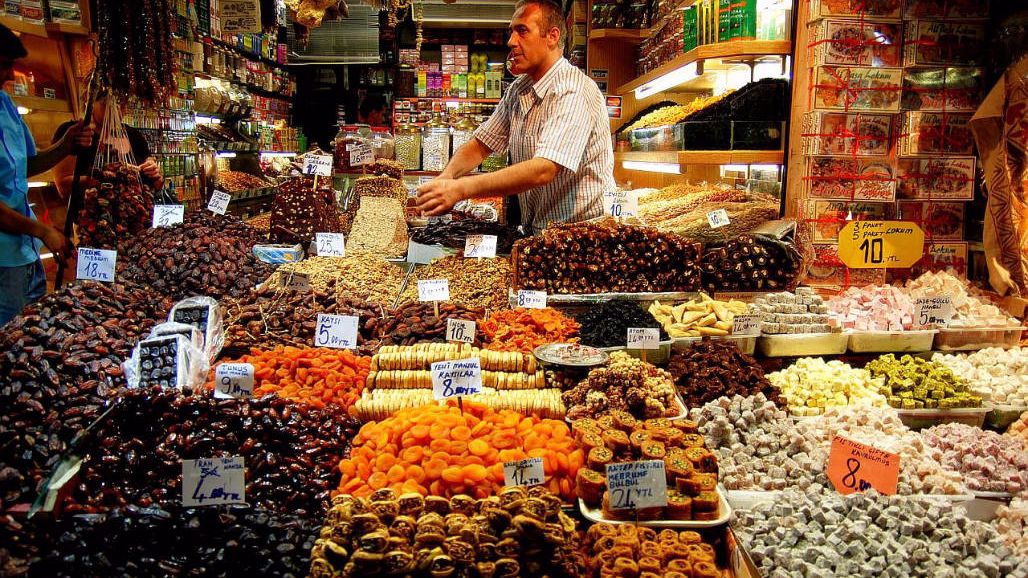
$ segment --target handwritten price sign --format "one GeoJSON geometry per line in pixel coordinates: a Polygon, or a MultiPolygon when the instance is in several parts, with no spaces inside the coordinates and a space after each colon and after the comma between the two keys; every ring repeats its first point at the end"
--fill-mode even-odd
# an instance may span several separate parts
{"type": "Polygon", "coordinates": [[[636,216],[638,212],[638,200],[637,196],[627,191],[605,191],[603,194],[604,210],[606,214],[612,217],[617,218],[636,216]]]}
{"type": "Polygon", "coordinates": [[[730,224],[730,220],[726,210],[722,208],[707,213],[707,218],[709,226],[713,229],[721,228],[730,224]]]}
{"type": "Polygon", "coordinates": [[[215,190],[211,196],[207,209],[216,214],[223,215],[226,213],[229,203],[231,200],[231,195],[224,192],[215,190]]]}
{"type": "Polygon", "coordinates": [[[904,221],[852,221],[841,230],[838,237],[839,243],[838,252],[841,261],[849,268],[909,268],[920,260],[924,252],[924,232],[916,223],[904,221]]]}
{"type": "Polygon", "coordinates": [[[206,506],[245,503],[245,468],[242,455],[233,457],[187,460],[182,460],[182,506],[187,507],[206,506]]]}
{"type": "Polygon", "coordinates": [[[497,247],[497,236],[493,235],[469,235],[466,239],[466,243],[463,255],[467,258],[495,258],[497,247]]]}
{"type": "Polygon", "coordinates": [[[447,319],[446,340],[452,342],[473,343],[476,331],[476,323],[473,321],[450,318],[447,319]]]}
{"type": "Polygon", "coordinates": [[[761,333],[762,323],[760,315],[736,315],[733,320],[732,335],[747,336],[759,336],[761,333]]]}
{"type": "Polygon", "coordinates": [[[919,298],[915,299],[915,318],[920,326],[930,326],[934,325],[945,326],[951,321],[955,314],[952,298],[948,296],[919,298]]]}
{"type": "Polygon", "coordinates": [[[626,344],[629,349],[648,350],[655,350],[660,348],[659,339],[659,329],[653,328],[628,328],[626,344]]]}
{"type": "Polygon", "coordinates": [[[827,468],[827,476],[838,492],[845,495],[873,488],[880,493],[889,495],[896,494],[900,464],[900,456],[836,435],[832,442],[827,468]]]}
{"type": "Polygon", "coordinates": [[[417,285],[420,302],[447,301],[450,299],[448,279],[430,279],[428,280],[418,280],[417,285]]]}
{"type": "Polygon", "coordinates": [[[254,366],[249,363],[222,363],[217,366],[215,373],[215,384],[214,397],[222,399],[231,398],[249,398],[253,397],[254,375],[254,366]]]}
{"type": "Polygon", "coordinates": [[[538,485],[544,483],[545,479],[543,458],[537,457],[518,461],[506,462],[503,463],[505,486],[509,487],[514,486],[522,486],[526,487],[538,485]]]}
{"type": "Polygon", "coordinates": [[[168,227],[173,225],[182,223],[184,219],[184,205],[154,205],[154,209],[152,223],[152,228],[163,227],[168,227]]]}
{"type": "Polygon", "coordinates": [[[544,309],[547,305],[547,295],[545,291],[525,290],[519,290],[517,294],[517,307],[537,309],[544,309]]]}
{"type": "Polygon", "coordinates": [[[345,257],[345,236],[341,233],[335,233],[319,232],[315,234],[316,240],[317,256],[324,256],[345,257]]]}
{"type": "Polygon", "coordinates": [[[667,490],[664,460],[648,460],[643,461],[608,464],[606,470],[611,509],[642,509],[656,507],[665,507],[667,503],[667,490]]]}
{"type": "Polygon", "coordinates": [[[317,319],[317,328],[314,339],[314,346],[319,347],[324,347],[340,349],[355,349],[357,345],[357,339],[358,317],[319,313],[317,319]]]}
{"type": "Polygon", "coordinates": [[[307,175],[328,176],[332,174],[332,155],[321,155],[307,154],[304,158],[303,174],[307,175]]]}
{"type": "Polygon", "coordinates": [[[115,277],[115,269],[117,257],[117,252],[113,250],[86,248],[78,248],[77,279],[113,282],[115,277]]]}
{"type": "Polygon", "coordinates": [[[435,362],[431,364],[431,375],[433,387],[433,395],[435,399],[447,399],[453,397],[466,396],[481,393],[482,385],[480,358],[471,358],[463,360],[435,362]]]}

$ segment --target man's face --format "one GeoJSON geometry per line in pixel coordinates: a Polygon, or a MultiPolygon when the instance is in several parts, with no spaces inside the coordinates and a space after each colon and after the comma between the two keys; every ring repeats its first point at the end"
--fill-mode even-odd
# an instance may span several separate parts
{"type": "Polygon", "coordinates": [[[526,74],[531,74],[544,65],[551,51],[557,46],[559,34],[555,29],[546,29],[543,10],[537,4],[527,4],[517,11],[513,16],[510,27],[510,36],[507,44],[510,49],[509,59],[511,72],[515,75],[526,74]]]}
{"type": "Polygon", "coordinates": [[[0,84],[15,80],[14,79],[14,67],[17,61],[16,59],[0,57],[0,84]]]}

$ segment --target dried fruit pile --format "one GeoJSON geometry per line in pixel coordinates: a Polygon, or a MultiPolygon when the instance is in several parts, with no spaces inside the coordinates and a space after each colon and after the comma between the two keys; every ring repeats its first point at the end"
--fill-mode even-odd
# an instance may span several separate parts
{"type": "Polygon", "coordinates": [[[460,218],[447,223],[440,222],[415,230],[410,239],[415,242],[430,245],[441,245],[445,247],[456,249],[464,249],[466,245],[466,238],[470,235],[493,235],[497,237],[497,254],[509,254],[513,248],[513,243],[522,237],[515,229],[497,222],[474,218],[460,218]]]}
{"type": "Polygon", "coordinates": [[[624,410],[639,418],[675,417],[685,412],[676,399],[675,387],[671,375],[666,371],[646,362],[634,358],[622,351],[611,353],[608,365],[590,371],[587,378],[563,394],[563,399],[568,409],[568,419],[573,420],[595,416],[610,410],[624,410]]]}
{"type": "Polygon", "coordinates": [[[110,163],[93,173],[97,183],[84,191],[82,205],[77,224],[78,244],[83,247],[109,249],[117,249],[120,242],[141,232],[151,226],[154,201],[152,192],[149,186],[141,183],[139,170],[131,165],[119,163],[110,163]]]}
{"type": "Polygon", "coordinates": [[[497,311],[477,327],[488,341],[486,345],[488,349],[500,351],[517,351],[530,354],[537,346],[549,343],[565,343],[576,342],[580,326],[578,322],[565,316],[557,310],[549,308],[539,309],[519,309],[497,311]]]}
{"type": "Polygon", "coordinates": [[[759,363],[752,357],[741,352],[732,341],[707,339],[693,345],[687,352],[673,354],[667,369],[674,376],[679,393],[688,408],[700,407],[720,397],[749,396],[762,393],[779,407],[786,408],[786,402],[778,388],[769,381],[759,363]]]}
{"type": "MultiPolygon", "coordinates": [[[[442,342],[446,341],[445,336],[448,318],[468,320],[479,322],[483,316],[481,311],[450,303],[438,303],[438,317],[432,304],[426,303],[411,302],[389,311],[379,327],[378,335],[382,345],[412,345],[416,343],[429,341],[442,342]]],[[[476,335],[473,345],[482,346],[480,336],[476,335]]]]}
{"type": "Polygon", "coordinates": [[[324,180],[317,191],[314,190],[314,177],[300,176],[289,180],[279,186],[279,192],[275,197],[270,227],[272,241],[279,243],[296,243],[307,244],[313,241],[317,232],[343,232],[335,204],[335,198],[330,179],[324,180]]]}
{"type": "Polygon", "coordinates": [[[168,0],[100,0],[96,6],[98,42],[97,73],[101,75],[103,84],[119,94],[132,95],[148,103],[164,103],[165,99],[177,86],[174,72],[176,60],[172,45],[172,28],[171,19],[175,13],[174,5],[168,0]]]}
{"type": "Polygon", "coordinates": [[[654,328],[659,330],[660,341],[665,341],[670,339],[663,325],[653,315],[642,308],[638,302],[625,300],[611,300],[591,307],[577,318],[581,325],[580,338],[582,343],[595,347],[618,347],[627,345],[628,328],[654,328]]]}

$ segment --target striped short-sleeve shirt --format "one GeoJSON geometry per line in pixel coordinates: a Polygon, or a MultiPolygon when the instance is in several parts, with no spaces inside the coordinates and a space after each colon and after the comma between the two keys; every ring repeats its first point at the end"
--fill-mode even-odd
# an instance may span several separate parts
{"type": "Polygon", "coordinates": [[[548,184],[519,194],[523,225],[532,225],[533,232],[539,232],[551,222],[578,222],[603,215],[602,193],[615,189],[613,174],[613,147],[604,99],[595,82],[562,57],[536,83],[526,74],[515,80],[489,119],[476,130],[475,137],[494,152],[502,153],[509,151],[513,162],[518,163],[537,157],[549,159],[560,167],[556,178],[548,184]]]}

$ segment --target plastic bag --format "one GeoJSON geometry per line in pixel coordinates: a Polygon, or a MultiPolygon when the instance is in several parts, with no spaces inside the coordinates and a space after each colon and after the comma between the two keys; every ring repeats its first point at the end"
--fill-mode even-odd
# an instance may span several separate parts
{"type": "Polygon", "coordinates": [[[164,388],[196,387],[202,384],[206,378],[209,366],[206,356],[189,338],[179,333],[152,336],[139,342],[133,350],[131,357],[125,364],[127,381],[130,388],[158,386],[164,388]]]}
{"type": "Polygon", "coordinates": [[[192,325],[203,333],[204,339],[201,349],[205,354],[208,364],[212,363],[222,349],[224,342],[224,322],[220,307],[215,299],[205,296],[197,296],[185,299],[175,304],[169,314],[168,321],[192,325]]]}

